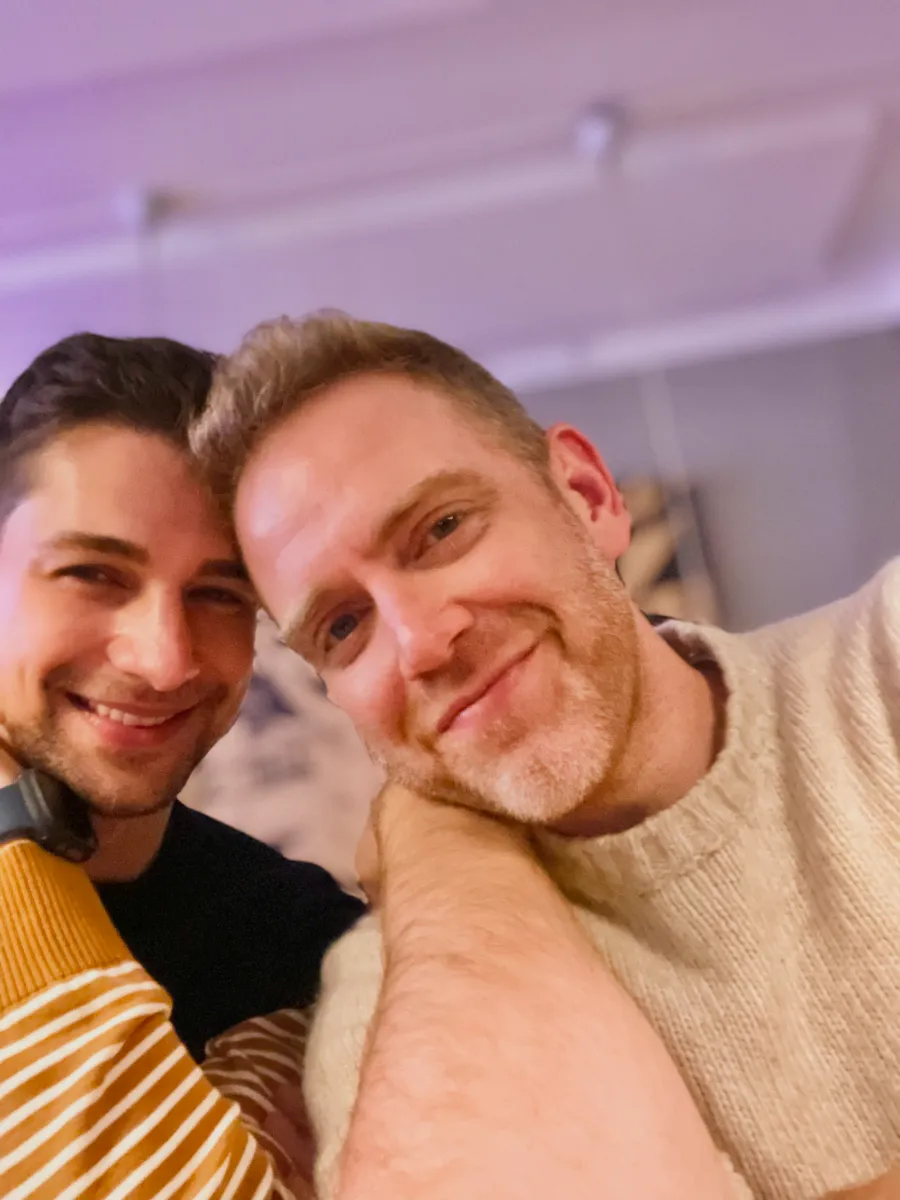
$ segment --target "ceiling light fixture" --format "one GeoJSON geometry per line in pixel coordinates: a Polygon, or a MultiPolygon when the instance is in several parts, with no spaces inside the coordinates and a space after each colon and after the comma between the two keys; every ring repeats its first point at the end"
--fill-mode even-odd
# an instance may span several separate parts
{"type": "Polygon", "coordinates": [[[597,101],[588,106],[579,116],[575,122],[574,135],[575,148],[579,156],[598,165],[604,163],[620,142],[625,126],[625,116],[621,107],[610,101],[597,101]]]}

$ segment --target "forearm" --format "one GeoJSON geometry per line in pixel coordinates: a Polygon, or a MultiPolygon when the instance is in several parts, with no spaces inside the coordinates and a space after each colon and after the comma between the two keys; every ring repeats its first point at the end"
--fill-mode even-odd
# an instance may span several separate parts
{"type": "Polygon", "coordinates": [[[343,1163],[340,1200],[503,1198],[525,1195],[657,1200],[720,1200],[730,1193],[720,1161],[686,1089],[660,1043],[586,941],[570,909],[528,852],[519,834],[460,811],[421,839],[407,838],[400,821],[386,842],[382,916],[386,947],[386,976],[343,1163]]]}
{"type": "Polygon", "coordinates": [[[175,1198],[229,1196],[236,1200],[290,1195],[274,1180],[271,1162],[242,1123],[237,1108],[210,1085],[177,1038],[169,1022],[170,998],[130,957],[83,872],[26,842],[0,847],[0,1195],[42,1200],[72,1194],[149,1200],[162,1194],[175,1198]]]}

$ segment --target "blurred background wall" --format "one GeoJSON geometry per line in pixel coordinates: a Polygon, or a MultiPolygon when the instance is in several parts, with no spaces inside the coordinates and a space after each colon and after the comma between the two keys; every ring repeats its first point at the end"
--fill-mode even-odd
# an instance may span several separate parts
{"type": "MultiPolygon", "coordinates": [[[[648,478],[691,493],[697,536],[723,624],[743,629],[848,593],[900,547],[900,7],[895,0],[284,0],[3,0],[0,20],[0,387],[51,341],[81,328],[120,335],[159,333],[225,351],[259,318],[325,306],[425,328],[473,352],[520,392],[540,421],[573,420],[595,439],[622,481],[648,478]]],[[[298,663],[283,661],[262,639],[260,679],[241,724],[194,783],[193,800],[347,876],[351,844],[375,780],[351,733],[298,663]]]]}

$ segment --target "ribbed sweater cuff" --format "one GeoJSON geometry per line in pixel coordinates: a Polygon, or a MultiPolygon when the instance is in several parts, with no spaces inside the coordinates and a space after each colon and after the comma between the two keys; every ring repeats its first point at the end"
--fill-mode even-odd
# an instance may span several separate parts
{"type": "Polygon", "coordinates": [[[82,868],[53,856],[30,841],[18,841],[0,847],[0,1013],[53,984],[87,969],[109,967],[132,957],[115,930],[97,894],[82,868]]]}

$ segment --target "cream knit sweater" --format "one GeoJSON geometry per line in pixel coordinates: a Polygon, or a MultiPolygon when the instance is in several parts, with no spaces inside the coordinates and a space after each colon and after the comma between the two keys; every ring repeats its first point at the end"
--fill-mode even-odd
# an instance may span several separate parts
{"type": "MultiPolygon", "coordinates": [[[[758,1200],[805,1200],[880,1175],[900,1155],[900,659],[900,559],[854,596],[814,613],[744,636],[670,623],[662,633],[689,660],[715,659],[728,687],[726,744],[710,772],[676,806],[620,835],[576,842],[542,834],[541,849],[548,870],[573,903],[597,949],[645,1012],[679,1064],[712,1131],[758,1200]]],[[[327,1195],[355,1096],[364,1036],[377,998],[381,972],[380,942],[375,918],[368,918],[330,951],[306,1064],[307,1098],[320,1141],[319,1184],[327,1195]]]]}

